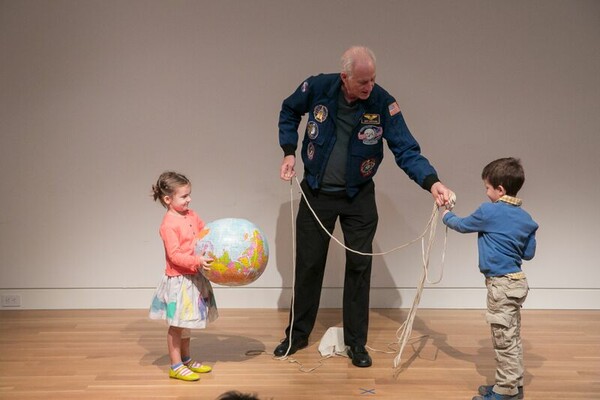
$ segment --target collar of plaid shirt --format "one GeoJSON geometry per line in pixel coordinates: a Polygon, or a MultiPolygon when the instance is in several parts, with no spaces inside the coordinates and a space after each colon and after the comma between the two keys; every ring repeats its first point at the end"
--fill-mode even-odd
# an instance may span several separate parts
{"type": "Polygon", "coordinates": [[[500,198],[496,201],[500,201],[516,206],[521,206],[522,204],[522,200],[516,197],[508,196],[509,195],[505,195],[500,198]]]}

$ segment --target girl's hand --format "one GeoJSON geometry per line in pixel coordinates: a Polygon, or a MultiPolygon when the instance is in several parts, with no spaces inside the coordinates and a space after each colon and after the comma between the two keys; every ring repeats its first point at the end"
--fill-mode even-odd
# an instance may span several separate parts
{"type": "Polygon", "coordinates": [[[207,271],[211,270],[209,269],[210,265],[213,261],[213,258],[210,258],[205,252],[203,255],[198,257],[198,268],[201,268],[207,271]]]}

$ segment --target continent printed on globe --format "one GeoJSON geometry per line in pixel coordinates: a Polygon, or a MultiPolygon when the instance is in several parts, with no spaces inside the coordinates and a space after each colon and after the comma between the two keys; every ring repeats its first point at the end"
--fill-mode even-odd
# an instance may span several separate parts
{"type": "Polygon", "coordinates": [[[198,235],[196,254],[205,254],[213,259],[209,271],[201,270],[202,274],[213,283],[229,286],[240,286],[248,284],[256,280],[263,273],[268,261],[268,243],[265,236],[258,227],[249,221],[237,218],[225,218],[208,223],[198,235]]]}

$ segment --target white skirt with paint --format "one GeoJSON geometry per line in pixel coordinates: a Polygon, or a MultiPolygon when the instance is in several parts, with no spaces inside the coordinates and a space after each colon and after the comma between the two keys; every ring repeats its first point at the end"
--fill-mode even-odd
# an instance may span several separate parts
{"type": "Polygon", "coordinates": [[[211,284],[201,273],[191,275],[184,275],[172,277],[164,275],[159,284],[155,292],[150,309],[149,316],[152,319],[164,319],[169,326],[173,326],[192,329],[202,329],[206,327],[207,323],[216,320],[218,316],[217,308],[211,284]]]}

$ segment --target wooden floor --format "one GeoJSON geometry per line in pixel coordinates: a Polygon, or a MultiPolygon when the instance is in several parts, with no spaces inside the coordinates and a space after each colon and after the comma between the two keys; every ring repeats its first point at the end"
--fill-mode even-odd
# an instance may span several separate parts
{"type": "MultiPolygon", "coordinates": [[[[166,352],[166,327],[161,321],[148,321],[146,310],[120,310],[0,311],[0,399],[214,399],[223,392],[233,389],[256,394],[262,399],[316,400],[321,399],[471,399],[478,385],[492,382],[494,374],[494,358],[483,310],[419,310],[413,330],[413,340],[404,352],[402,371],[395,378],[392,364],[395,354],[371,351],[374,366],[364,369],[353,367],[347,358],[337,357],[325,360],[320,368],[310,373],[301,372],[298,364],[273,359],[270,354],[281,338],[288,317],[285,310],[257,309],[223,309],[219,319],[207,329],[193,332],[192,351],[195,357],[213,366],[214,372],[202,376],[200,382],[183,382],[167,378],[169,361],[166,352]]],[[[523,337],[526,368],[525,387],[526,399],[600,399],[600,311],[575,311],[523,310],[523,337]]],[[[406,310],[372,309],[368,346],[385,351],[388,344],[396,341],[395,332],[406,316],[406,310]]],[[[341,326],[341,310],[321,310],[308,348],[297,353],[294,358],[308,368],[319,365],[318,341],[329,326],[341,326]]]]}

